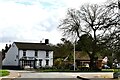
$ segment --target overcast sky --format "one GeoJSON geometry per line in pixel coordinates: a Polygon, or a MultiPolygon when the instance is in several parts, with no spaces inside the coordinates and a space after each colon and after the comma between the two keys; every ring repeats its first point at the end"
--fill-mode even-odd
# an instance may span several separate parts
{"type": "Polygon", "coordinates": [[[4,47],[6,43],[11,43],[15,41],[35,42],[40,42],[40,40],[49,39],[50,43],[55,44],[60,43],[60,39],[62,38],[62,35],[58,28],[57,28],[60,22],[60,20],[64,18],[66,14],[67,9],[70,8],[77,8],[83,4],[86,3],[97,3],[99,4],[104,2],[107,0],[0,0],[0,50],[4,47]]]}

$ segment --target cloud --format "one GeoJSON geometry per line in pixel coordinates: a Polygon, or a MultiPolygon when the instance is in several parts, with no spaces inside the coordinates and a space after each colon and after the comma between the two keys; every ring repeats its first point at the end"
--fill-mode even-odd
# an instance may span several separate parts
{"type": "MultiPolygon", "coordinates": [[[[44,10],[40,8],[36,5],[29,6],[14,4],[16,3],[5,3],[7,4],[0,5],[0,7],[2,7],[0,10],[1,11],[0,16],[0,23],[1,21],[0,26],[1,26],[0,29],[2,32],[3,37],[6,36],[12,36],[9,34],[13,34],[11,33],[15,34],[15,32],[17,32],[17,36],[18,35],[23,32],[27,30],[29,30],[35,26],[42,21],[47,19],[47,12],[44,10]],[[6,34],[3,34],[4,33],[6,34]]],[[[45,27],[39,26],[42,31],[44,28],[45,27]]]]}
{"type": "MultiPolygon", "coordinates": [[[[41,39],[46,38],[50,39],[50,42],[54,44],[59,43],[60,41],[61,36],[62,38],[61,32],[59,32],[57,28],[60,22],[60,20],[64,18],[66,13],[67,9],[73,7],[73,8],[77,8],[82,4],[91,0],[0,0],[0,45],[5,44],[10,42],[19,41],[28,41],[35,42],[33,41],[39,42],[41,39]]],[[[96,2],[96,0],[92,0],[90,1],[96,2]]],[[[99,0],[97,0],[98,3],[99,0]]],[[[103,1],[105,0],[100,0],[103,1]]],[[[0,47],[1,49],[1,45],[0,47]]]]}

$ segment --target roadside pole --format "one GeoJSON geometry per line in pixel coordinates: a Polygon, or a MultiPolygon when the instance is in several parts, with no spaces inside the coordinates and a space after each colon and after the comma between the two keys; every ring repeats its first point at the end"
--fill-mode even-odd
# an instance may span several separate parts
{"type": "Polygon", "coordinates": [[[2,68],[2,52],[0,52],[0,71],[2,68]]]}
{"type": "Polygon", "coordinates": [[[75,39],[74,46],[74,72],[75,70],[76,65],[75,62],[75,44],[76,40],[75,39]]]}

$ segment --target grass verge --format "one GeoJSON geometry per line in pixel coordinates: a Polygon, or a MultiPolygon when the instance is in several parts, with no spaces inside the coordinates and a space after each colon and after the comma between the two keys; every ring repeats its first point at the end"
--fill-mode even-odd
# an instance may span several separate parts
{"type": "Polygon", "coordinates": [[[10,72],[6,70],[0,70],[0,77],[6,76],[10,74],[10,72]]]}
{"type": "Polygon", "coordinates": [[[29,71],[30,70],[31,71],[32,70],[38,72],[99,72],[96,70],[97,71],[93,70],[88,70],[90,69],[86,70],[78,70],[78,69],[74,71],[75,70],[65,69],[46,69],[43,68],[39,69],[25,69],[29,71]]]}
{"type": "Polygon", "coordinates": [[[29,71],[30,70],[30,71],[33,70],[31,71],[42,72],[120,72],[120,69],[105,69],[97,70],[83,69],[78,69],[74,71],[75,70],[65,69],[61,69],[47,68],[41,68],[39,69],[25,69],[29,71]]]}
{"type": "Polygon", "coordinates": [[[120,69],[102,69],[102,72],[120,72],[120,69]]]}

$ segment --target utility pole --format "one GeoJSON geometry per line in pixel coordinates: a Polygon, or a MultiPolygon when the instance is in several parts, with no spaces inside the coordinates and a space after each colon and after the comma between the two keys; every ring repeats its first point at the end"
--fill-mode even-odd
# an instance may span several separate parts
{"type": "Polygon", "coordinates": [[[120,10],[120,0],[118,0],[118,7],[120,10]]]}
{"type": "Polygon", "coordinates": [[[75,70],[76,65],[75,60],[75,45],[76,39],[74,42],[74,72],[75,70]]]}
{"type": "Polygon", "coordinates": [[[2,68],[2,52],[0,50],[0,71],[2,68]]]}

